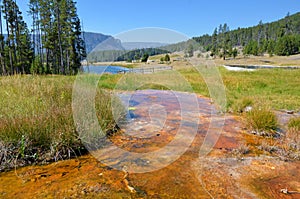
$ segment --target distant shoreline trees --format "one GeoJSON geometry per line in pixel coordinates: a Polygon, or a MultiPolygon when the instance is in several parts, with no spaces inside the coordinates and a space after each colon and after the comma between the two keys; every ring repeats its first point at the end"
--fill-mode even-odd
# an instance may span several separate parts
{"type": "Polygon", "coordinates": [[[157,48],[143,48],[145,49],[127,50],[115,50],[95,51],[91,52],[87,57],[87,58],[91,63],[100,62],[105,62],[124,61],[131,62],[134,60],[140,60],[143,62],[147,62],[149,56],[152,56],[160,54],[164,54],[169,53],[169,51],[157,48]]]}
{"type": "Polygon", "coordinates": [[[85,44],[82,35],[81,24],[77,14],[76,3],[72,0],[30,0],[29,5],[29,13],[32,18],[32,26],[31,33],[28,28],[17,5],[15,0],[2,0],[1,3],[0,29],[1,33],[0,38],[0,74],[4,75],[21,74],[27,74],[31,73],[36,74],[57,74],[70,75],[75,74],[81,69],[81,61],[86,57],[85,44]],[[4,35],[4,28],[6,31],[4,35]]]}

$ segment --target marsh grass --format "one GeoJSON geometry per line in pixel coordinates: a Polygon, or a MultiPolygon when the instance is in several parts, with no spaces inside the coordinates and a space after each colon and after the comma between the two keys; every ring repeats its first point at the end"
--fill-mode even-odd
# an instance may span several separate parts
{"type": "MultiPolygon", "coordinates": [[[[0,147],[1,151],[0,158],[1,162],[0,169],[11,168],[14,164],[21,165],[31,164],[35,162],[46,162],[69,158],[71,158],[86,151],[84,147],[74,125],[72,110],[72,90],[75,77],[55,76],[14,76],[10,77],[0,77],[0,84],[0,147]]],[[[101,127],[106,131],[112,128],[116,125],[111,111],[111,97],[109,93],[98,88],[96,98],[96,108],[98,119],[105,122],[100,123],[101,127]]]]}

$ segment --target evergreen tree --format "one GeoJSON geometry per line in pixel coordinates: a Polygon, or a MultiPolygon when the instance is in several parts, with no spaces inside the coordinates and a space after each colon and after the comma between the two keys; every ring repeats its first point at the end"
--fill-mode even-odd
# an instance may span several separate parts
{"type": "Polygon", "coordinates": [[[43,73],[44,70],[43,65],[44,61],[43,60],[43,55],[42,38],[40,20],[40,9],[38,0],[30,0],[29,3],[29,13],[32,17],[32,29],[31,33],[32,37],[32,42],[34,53],[33,61],[32,64],[31,69],[31,73],[38,74],[39,74],[43,73]]]}
{"type": "Polygon", "coordinates": [[[166,54],[164,58],[164,61],[169,62],[170,62],[170,58],[169,54],[166,54]]]}
{"type": "Polygon", "coordinates": [[[275,46],[276,44],[274,40],[270,40],[268,43],[267,51],[270,56],[273,56],[275,50],[275,46]]]}
{"type": "Polygon", "coordinates": [[[276,44],[275,49],[275,53],[278,55],[282,55],[287,56],[292,55],[298,53],[299,53],[299,48],[300,44],[297,37],[292,35],[286,35],[279,39],[279,40],[276,44]]]}
{"type": "Polygon", "coordinates": [[[226,23],[222,26],[223,25],[220,25],[221,29],[221,41],[220,46],[221,52],[220,57],[221,57],[225,60],[227,56],[229,53],[229,49],[232,49],[232,46],[229,34],[228,35],[229,29],[229,28],[227,24],[226,23]]]}
{"type": "Polygon", "coordinates": [[[238,54],[238,51],[235,47],[232,52],[232,56],[235,58],[236,58],[238,54]]]}
{"type": "Polygon", "coordinates": [[[253,40],[251,41],[244,47],[243,52],[245,55],[249,55],[251,54],[257,56],[259,51],[258,44],[256,41],[253,40]]]}
{"type": "Polygon", "coordinates": [[[35,41],[36,60],[46,67],[36,71],[39,73],[72,74],[76,74],[81,68],[81,62],[86,56],[85,43],[82,37],[81,23],[77,15],[76,3],[72,0],[31,0],[30,5],[32,18],[36,20],[34,24],[33,31],[43,36],[40,42],[39,37],[35,41]],[[41,52],[37,50],[41,48],[41,52]]]}
{"type": "Polygon", "coordinates": [[[6,69],[5,58],[4,49],[5,45],[4,40],[3,30],[2,19],[2,13],[0,10],[0,56],[1,72],[0,74],[5,75],[6,75],[6,69]]]}
{"type": "MultiPolygon", "coordinates": [[[[3,5],[2,8],[3,18],[6,22],[7,36],[6,40],[4,43],[3,32],[2,34],[1,43],[2,41],[1,48],[2,52],[5,58],[1,60],[6,62],[9,67],[10,68],[2,68],[2,74],[7,73],[11,74],[20,73],[29,73],[32,60],[33,51],[32,50],[32,45],[30,40],[29,33],[27,26],[22,17],[22,14],[17,6],[16,1],[12,0],[2,0],[3,5]]],[[[3,63],[5,67],[6,64],[3,63]]]]}
{"type": "Polygon", "coordinates": [[[212,45],[211,52],[211,56],[214,57],[217,55],[218,55],[218,44],[217,40],[218,36],[217,38],[218,34],[217,29],[216,27],[215,29],[212,36],[212,45]]]}

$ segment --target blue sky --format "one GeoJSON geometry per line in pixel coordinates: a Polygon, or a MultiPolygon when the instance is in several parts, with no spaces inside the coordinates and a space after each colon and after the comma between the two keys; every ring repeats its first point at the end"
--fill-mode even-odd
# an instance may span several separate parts
{"type": "MultiPolygon", "coordinates": [[[[300,1],[296,0],[249,0],[245,1],[241,0],[216,0],[212,1],[204,0],[150,0],[146,1],[140,0],[77,0],[79,18],[83,21],[85,31],[96,32],[112,35],[118,34],[122,32],[137,28],[150,27],[157,27],[171,29],[182,33],[190,37],[203,35],[207,33],[210,34],[213,32],[214,28],[226,22],[229,26],[231,30],[239,27],[246,27],[256,25],[261,20],[264,22],[270,22],[285,17],[288,12],[292,14],[300,11],[300,1]]],[[[27,15],[27,9],[28,0],[17,0],[23,15],[27,15]]],[[[26,21],[31,20],[28,16],[24,16],[26,21]]]]}

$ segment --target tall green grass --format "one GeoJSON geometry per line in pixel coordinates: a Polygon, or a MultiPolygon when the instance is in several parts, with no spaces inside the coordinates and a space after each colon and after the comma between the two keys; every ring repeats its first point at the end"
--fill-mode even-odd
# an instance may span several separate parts
{"type": "MultiPolygon", "coordinates": [[[[72,90],[75,77],[57,76],[12,76],[10,77],[0,77],[0,148],[1,150],[0,159],[5,161],[1,161],[0,169],[7,167],[12,166],[13,159],[20,161],[22,166],[29,162],[50,161],[68,158],[75,155],[85,150],[83,146],[73,121],[72,106],[72,90]]],[[[100,124],[105,131],[110,129],[116,126],[111,109],[111,95],[98,87],[96,98],[96,110],[99,121],[106,121],[100,124]]]]}

